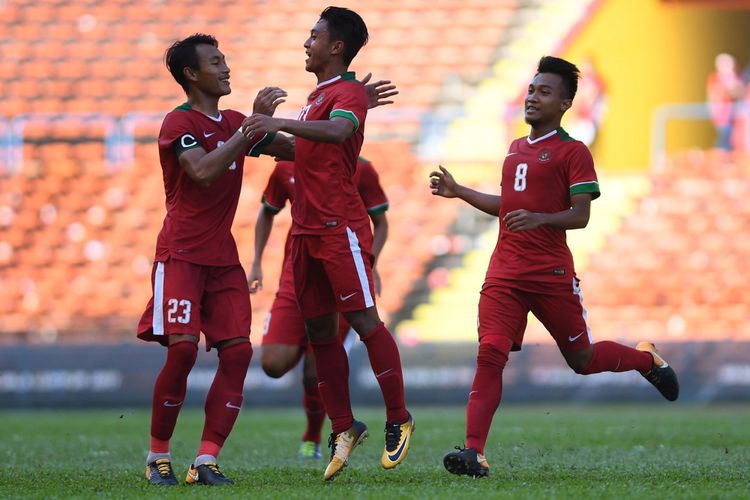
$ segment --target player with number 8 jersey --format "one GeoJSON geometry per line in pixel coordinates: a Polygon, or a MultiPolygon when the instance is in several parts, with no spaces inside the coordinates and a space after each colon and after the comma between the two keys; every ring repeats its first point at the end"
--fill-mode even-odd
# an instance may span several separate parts
{"type": "MultiPolygon", "coordinates": [[[[528,137],[520,138],[513,141],[504,160],[502,171],[502,202],[499,216],[501,222],[508,213],[521,209],[544,213],[556,213],[570,208],[570,197],[578,194],[589,193],[594,200],[600,195],[598,182],[591,153],[584,144],[570,137],[561,127],[533,140],[528,137]]],[[[542,225],[534,231],[513,232],[505,230],[501,233],[486,275],[487,279],[498,279],[554,283],[568,286],[575,273],[573,259],[566,242],[566,230],[554,226],[542,225]]]]}
{"type": "Polygon", "coordinates": [[[492,420],[501,400],[503,372],[511,351],[520,351],[529,312],[535,315],[550,333],[569,366],[578,374],[587,375],[603,372],[638,371],[670,401],[677,399],[679,387],[675,373],[650,342],[641,342],[634,348],[610,341],[594,342],[588,323],[579,281],[575,273],[572,255],[566,243],[566,231],[585,227],[590,219],[591,202],[601,194],[591,154],[584,144],[571,138],[560,126],[562,117],[571,106],[578,87],[579,70],[574,64],[559,58],[548,56],[541,59],[525,99],[525,119],[531,129],[529,135],[513,141],[503,162],[500,196],[479,192],[458,184],[445,168],[431,173],[430,186],[434,195],[461,199],[483,212],[499,217],[500,232],[480,294],[477,319],[479,342],[476,372],[468,398],[465,446],[444,456],[443,464],[450,473],[480,477],[489,475],[489,466],[484,451],[492,420]]]}

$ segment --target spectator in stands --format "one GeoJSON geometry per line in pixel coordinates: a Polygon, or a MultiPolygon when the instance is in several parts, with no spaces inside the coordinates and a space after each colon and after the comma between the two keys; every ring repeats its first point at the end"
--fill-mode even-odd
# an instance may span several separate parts
{"type": "MultiPolygon", "coordinates": [[[[275,378],[282,376],[296,366],[300,358],[304,358],[302,383],[304,392],[303,405],[308,423],[298,453],[298,459],[321,458],[320,441],[322,427],[326,416],[318,387],[314,357],[306,334],[304,321],[299,309],[294,291],[291,256],[291,229],[287,236],[278,290],[264,327],[261,365],[266,374],[275,378]]],[[[262,202],[255,227],[255,254],[248,280],[251,294],[256,292],[263,287],[262,257],[272,229],[274,218],[288,202],[293,203],[295,198],[294,162],[278,162],[270,177],[263,193],[262,202]]],[[[373,224],[373,258],[376,263],[388,235],[388,223],[385,212],[388,208],[388,201],[379,181],[379,176],[369,161],[359,157],[353,177],[353,181],[373,224]]],[[[339,335],[347,347],[356,335],[350,335],[350,328],[344,317],[339,317],[339,335]]],[[[380,295],[380,281],[374,264],[373,274],[376,294],[380,295]]]]}
{"type": "MultiPolygon", "coordinates": [[[[186,479],[187,484],[225,485],[233,483],[218,470],[217,457],[238,416],[243,400],[243,385],[253,350],[249,341],[251,311],[247,284],[231,229],[240,194],[245,156],[258,156],[261,152],[287,158],[293,158],[292,142],[287,138],[273,133],[247,136],[240,131],[246,116],[235,110],[219,110],[218,104],[221,97],[230,93],[229,68],[215,38],[209,35],[197,34],[173,44],[167,51],[165,59],[169,71],[186,93],[187,101],[166,115],[159,134],[158,143],[166,197],[167,214],[157,240],[152,279],[153,295],[138,325],[138,338],[167,346],[166,361],[154,385],[150,450],[147,458],[146,477],[152,485],[178,485],[172,468],[169,444],[185,396],[188,376],[196,360],[200,331],[206,336],[206,350],[217,347],[219,362],[216,374],[205,401],[205,421],[197,457],[190,466],[186,479]]],[[[259,91],[252,112],[272,115],[287,93],[272,86],[259,91]]]]}
{"type": "Polygon", "coordinates": [[[735,57],[726,53],[719,53],[715,59],[715,69],[709,76],[707,82],[707,92],[712,121],[717,131],[716,147],[725,150],[731,150],[733,134],[739,102],[744,96],[744,86],[736,65],[735,57]]]}
{"type": "Polygon", "coordinates": [[[590,148],[593,146],[606,113],[606,97],[604,80],[596,70],[593,60],[588,57],[581,66],[581,76],[578,91],[576,95],[576,106],[570,110],[571,116],[568,117],[568,126],[571,136],[580,141],[590,148]]]}
{"type": "Polygon", "coordinates": [[[571,106],[577,90],[579,72],[575,65],[556,57],[543,57],[539,62],[537,72],[527,90],[525,102],[525,121],[532,127],[529,136],[512,141],[502,168],[501,196],[483,193],[459,185],[445,168],[430,173],[432,194],[448,198],[458,197],[476,208],[500,219],[500,231],[497,246],[492,256],[481,292],[478,309],[478,327],[479,343],[476,371],[468,401],[465,447],[444,456],[444,465],[450,473],[479,477],[488,476],[489,469],[484,450],[492,420],[501,400],[503,371],[511,350],[520,350],[528,314],[530,310],[549,331],[569,366],[577,373],[586,375],[603,372],[638,371],[670,401],[678,398],[678,382],[674,372],[649,342],[641,342],[634,348],[609,341],[593,343],[571,254],[566,242],[565,230],[585,227],[589,221],[591,201],[601,195],[591,153],[584,144],[571,138],[560,126],[562,117],[571,106]]]}

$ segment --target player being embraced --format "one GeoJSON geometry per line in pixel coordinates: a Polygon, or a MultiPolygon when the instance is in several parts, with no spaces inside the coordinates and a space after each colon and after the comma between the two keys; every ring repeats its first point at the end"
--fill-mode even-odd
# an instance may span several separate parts
{"type": "Polygon", "coordinates": [[[501,196],[477,192],[458,184],[445,168],[431,173],[430,187],[434,195],[461,199],[478,209],[500,218],[500,233],[480,295],[478,314],[479,345],[476,371],[468,401],[465,448],[446,454],[443,463],[449,472],[477,477],[488,475],[489,466],[484,454],[485,444],[494,414],[499,405],[502,391],[502,375],[510,350],[520,350],[529,310],[535,315],[551,334],[568,364],[578,374],[637,370],[670,401],[677,399],[679,388],[676,375],[650,342],[642,342],[633,348],[609,341],[593,342],[571,253],[566,242],[566,230],[586,227],[589,220],[591,201],[601,195],[591,154],[584,144],[571,138],[560,126],[563,114],[570,108],[577,89],[579,72],[575,65],[556,57],[542,57],[525,99],[525,119],[531,128],[529,136],[512,141],[502,167],[501,196]]]}
{"type": "MultiPolygon", "coordinates": [[[[150,451],[147,458],[146,477],[154,485],[177,485],[172,467],[169,445],[186,392],[187,378],[196,360],[200,332],[204,332],[207,350],[218,349],[218,369],[205,401],[205,423],[197,454],[187,473],[186,482],[215,485],[232,484],[218,468],[217,457],[238,416],[243,400],[243,385],[253,350],[249,341],[251,311],[247,284],[231,229],[241,189],[245,156],[257,156],[261,153],[293,158],[293,143],[285,136],[268,133],[245,136],[240,130],[246,116],[235,110],[218,110],[220,97],[230,93],[229,68],[215,38],[204,34],[196,34],[173,44],[166,52],[166,66],[187,95],[187,101],[166,115],[159,134],[158,142],[166,199],[166,216],[157,240],[152,279],[153,295],[138,325],[138,338],[167,346],[166,360],[155,382],[152,406],[150,451]]],[[[272,115],[287,93],[271,86],[260,91],[253,104],[253,112],[272,115]]]]}
{"type": "Polygon", "coordinates": [[[380,465],[390,470],[405,460],[415,423],[405,406],[401,363],[397,345],[379,317],[374,298],[372,237],[365,208],[352,179],[363,140],[368,98],[362,85],[348,69],[352,60],[368,38],[367,28],[359,15],[345,8],[330,7],[323,11],[304,44],[307,56],[306,70],[315,74],[318,82],[297,120],[279,119],[259,114],[252,115],[245,130],[247,136],[283,131],[295,136],[295,201],[292,207],[292,261],[295,292],[315,356],[319,391],[333,429],[329,442],[332,458],[324,473],[324,480],[332,479],[346,466],[352,450],[367,438],[368,432],[365,424],[353,418],[348,385],[349,368],[347,354],[337,334],[338,312],[342,313],[364,342],[372,368],[379,383],[386,405],[385,446],[380,465]]]}
{"type": "MultiPolygon", "coordinates": [[[[262,367],[266,374],[275,378],[281,377],[294,367],[303,358],[303,405],[308,423],[298,453],[299,459],[320,458],[320,441],[322,428],[326,414],[319,392],[314,357],[306,335],[304,321],[299,309],[294,291],[291,256],[291,230],[287,235],[281,274],[278,290],[264,327],[261,361],[262,367]]],[[[295,197],[294,162],[279,161],[271,174],[263,194],[262,202],[255,227],[255,256],[248,279],[251,294],[263,288],[262,257],[273,226],[273,219],[284,207],[287,201],[293,204],[295,197]]],[[[353,177],[353,181],[372,221],[373,233],[373,257],[376,262],[386,240],[388,228],[386,213],[388,201],[379,181],[379,176],[370,162],[360,157],[353,177]]],[[[346,346],[350,330],[348,323],[339,317],[339,333],[346,346]]],[[[376,293],[380,295],[380,282],[373,263],[373,272],[376,293]]]]}

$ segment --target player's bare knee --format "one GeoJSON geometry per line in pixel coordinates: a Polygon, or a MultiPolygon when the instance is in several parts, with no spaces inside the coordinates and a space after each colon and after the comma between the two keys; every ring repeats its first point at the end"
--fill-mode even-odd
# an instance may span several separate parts
{"type": "Polygon", "coordinates": [[[365,336],[377,328],[382,322],[375,306],[373,306],[363,310],[347,312],[343,314],[347,321],[360,337],[364,337],[365,336]]]}
{"type": "Polygon", "coordinates": [[[588,374],[587,369],[591,361],[591,357],[589,353],[585,351],[578,351],[576,352],[571,352],[563,353],[565,359],[568,365],[575,373],[584,375],[588,374]]]}
{"type": "Polygon", "coordinates": [[[263,354],[261,358],[261,366],[265,374],[272,378],[281,378],[286,372],[286,362],[278,357],[267,351],[263,351],[263,354]]]}

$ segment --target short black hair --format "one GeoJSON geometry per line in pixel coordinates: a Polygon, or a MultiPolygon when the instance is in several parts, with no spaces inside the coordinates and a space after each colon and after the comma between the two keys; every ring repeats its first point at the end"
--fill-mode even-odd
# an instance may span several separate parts
{"type": "Polygon", "coordinates": [[[216,38],[211,35],[200,33],[196,33],[182,40],[176,41],[169,47],[165,53],[165,64],[174,78],[181,86],[186,93],[188,92],[188,85],[183,71],[186,66],[196,70],[200,69],[196,46],[206,44],[218,47],[218,42],[216,38]]]}
{"type": "Polygon", "coordinates": [[[330,41],[344,41],[344,51],[343,58],[346,65],[348,66],[362,47],[367,43],[369,36],[367,28],[361,16],[348,8],[329,6],[319,15],[321,19],[326,21],[330,37],[330,41]]]}
{"type": "Polygon", "coordinates": [[[561,77],[567,98],[572,99],[575,97],[578,86],[578,80],[580,76],[580,70],[573,64],[563,59],[551,56],[543,56],[539,61],[537,70],[537,74],[542,73],[549,73],[556,74],[561,77]]]}

